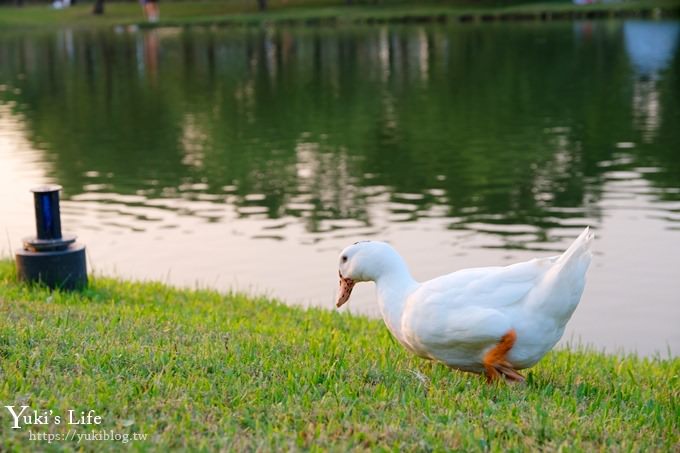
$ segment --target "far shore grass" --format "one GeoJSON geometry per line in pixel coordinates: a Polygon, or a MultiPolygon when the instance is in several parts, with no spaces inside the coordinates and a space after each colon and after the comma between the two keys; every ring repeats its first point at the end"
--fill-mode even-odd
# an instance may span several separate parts
{"type": "Polygon", "coordinates": [[[453,371],[444,366],[413,357],[393,341],[380,321],[321,309],[302,309],[255,297],[204,290],[181,290],[157,283],[136,283],[97,276],[83,292],[68,293],[17,283],[12,261],[0,261],[0,451],[70,450],[117,451],[124,445],[138,451],[298,450],[331,451],[371,450],[412,451],[674,451],[680,444],[680,359],[608,355],[583,349],[554,351],[527,373],[527,385],[487,384],[480,376],[453,371]],[[85,427],[51,423],[13,430],[6,405],[27,405],[36,410],[52,410],[54,415],[93,410],[103,419],[101,425],[85,427]],[[125,445],[115,441],[31,441],[28,432],[66,435],[71,429],[80,434],[96,430],[148,437],[125,445]]]}
{"type": "Polygon", "coordinates": [[[333,25],[375,23],[411,23],[415,22],[468,23],[523,20],[521,21],[568,19],[581,19],[615,17],[651,17],[656,18],[680,15],[680,2],[673,0],[632,0],[584,5],[575,5],[569,1],[523,2],[519,1],[495,2],[454,1],[448,2],[419,2],[387,1],[371,4],[359,3],[344,6],[342,1],[310,0],[269,1],[270,8],[264,12],[257,11],[255,0],[227,1],[209,0],[187,1],[164,1],[160,3],[161,20],[158,24],[145,23],[140,5],[135,2],[105,2],[105,15],[97,16],[92,14],[92,4],[81,2],[72,7],[56,10],[46,4],[32,5],[19,8],[11,6],[0,6],[0,29],[61,27],[80,28],[127,26],[153,27],[203,25],[258,26],[270,24],[299,25],[333,25]]]}

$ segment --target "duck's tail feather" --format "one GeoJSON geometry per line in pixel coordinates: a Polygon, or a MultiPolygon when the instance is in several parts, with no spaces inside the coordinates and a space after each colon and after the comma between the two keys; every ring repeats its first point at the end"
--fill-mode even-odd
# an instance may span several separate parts
{"type": "Polygon", "coordinates": [[[562,263],[567,263],[575,257],[580,258],[585,258],[589,262],[592,257],[590,250],[591,243],[594,238],[594,234],[590,229],[590,227],[586,227],[582,233],[578,237],[558,259],[556,263],[556,266],[562,263]]]}
{"type": "Polygon", "coordinates": [[[592,258],[590,247],[595,234],[587,227],[580,235],[556,261],[545,275],[538,288],[534,291],[531,298],[528,302],[529,309],[541,312],[544,316],[548,316],[562,326],[568,321],[579,302],[585,286],[585,275],[592,258]]]}

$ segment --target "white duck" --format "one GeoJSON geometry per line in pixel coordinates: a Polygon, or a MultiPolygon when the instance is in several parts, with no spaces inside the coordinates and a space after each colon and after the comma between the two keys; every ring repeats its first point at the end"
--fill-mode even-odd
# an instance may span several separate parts
{"type": "Polygon", "coordinates": [[[337,308],[347,301],[356,282],[372,281],[376,283],[378,304],[387,328],[400,343],[418,356],[439,361],[453,368],[485,374],[490,382],[502,376],[514,381],[525,380],[516,370],[532,367],[560,340],[567,323],[579,302],[585,285],[585,274],[591,260],[590,244],[594,236],[587,227],[561,256],[533,260],[504,267],[489,267],[465,269],[421,283],[414,280],[401,256],[388,243],[373,241],[358,242],[344,249],[339,258],[340,289],[337,302],[337,308]]]}

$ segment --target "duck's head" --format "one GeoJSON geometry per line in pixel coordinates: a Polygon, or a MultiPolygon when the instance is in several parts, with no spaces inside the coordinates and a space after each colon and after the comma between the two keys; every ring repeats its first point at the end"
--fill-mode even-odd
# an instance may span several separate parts
{"type": "Polygon", "coordinates": [[[339,272],[340,284],[336,306],[340,307],[349,299],[354,285],[358,282],[375,281],[385,272],[396,267],[404,267],[403,261],[396,251],[387,243],[376,241],[361,241],[345,248],[339,256],[339,272]]]}

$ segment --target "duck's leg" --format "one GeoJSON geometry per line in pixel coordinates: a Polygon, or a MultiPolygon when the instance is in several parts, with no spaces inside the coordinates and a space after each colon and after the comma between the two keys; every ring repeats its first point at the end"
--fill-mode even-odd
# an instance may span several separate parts
{"type": "Polygon", "coordinates": [[[506,355],[514,345],[516,338],[516,333],[513,328],[504,335],[496,346],[485,354],[483,359],[483,363],[486,373],[487,381],[492,382],[498,379],[502,375],[511,381],[522,382],[526,379],[516,371],[506,360],[506,355]]]}

